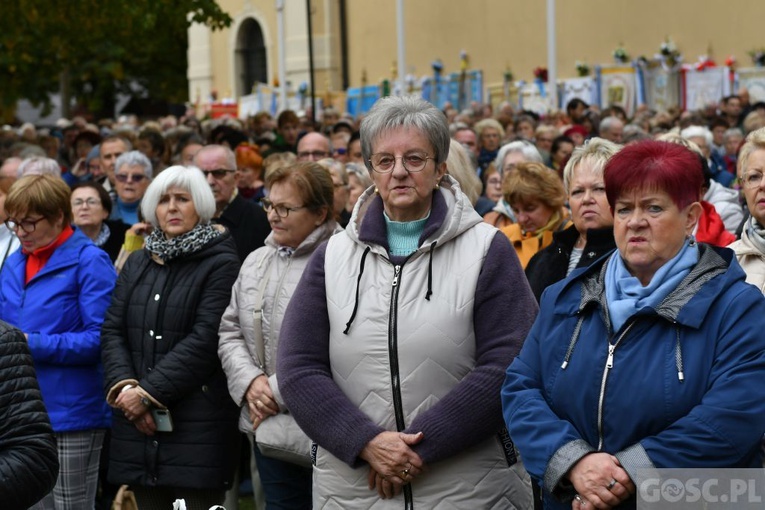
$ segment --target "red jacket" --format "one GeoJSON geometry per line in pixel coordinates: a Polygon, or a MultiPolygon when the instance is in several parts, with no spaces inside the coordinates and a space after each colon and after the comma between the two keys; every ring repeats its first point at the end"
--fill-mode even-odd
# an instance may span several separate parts
{"type": "Polygon", "coordinates": [[[700,201],[703,211],[699,219],[696,235],[697,241],[706,243],[720,247],[725,247],[737,239],[735,236],[726,230],[723,221],[713,205],[706,201],[700,201]]]}

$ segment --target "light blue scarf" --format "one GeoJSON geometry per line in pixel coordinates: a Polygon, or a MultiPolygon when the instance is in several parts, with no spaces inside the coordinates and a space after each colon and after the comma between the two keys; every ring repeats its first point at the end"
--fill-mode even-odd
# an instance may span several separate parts
{"type": "Polygon", "coordinates": [[[697,243],[690,244],[687,239],[677,255],[667,262],[655,273],[647,286],[642,286],[638,278],[631,275],[618,251],[610,258],[606,270],[605,281],[606,299],[612,325],[613,331],[619,331],[626,321],[637,312],[647,307],[655,308],[672,292],[689,273],[691,269],[699,261],[699,252],[697,243]]]}

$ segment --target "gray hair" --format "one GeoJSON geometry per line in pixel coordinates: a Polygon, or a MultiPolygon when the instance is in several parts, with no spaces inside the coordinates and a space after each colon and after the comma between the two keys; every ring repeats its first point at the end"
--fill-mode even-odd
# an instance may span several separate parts
{"type": "Polygon", "coordinates": [[[495,160],[495,165],[501,176],[503,173],[503,163],[506,156],[510,153],[520,153],[523,155],[526,162],[545,163],[539,151],[533,143],[523,140],[517,140],[501,146],[495,160]]]}
{"type": "Polygon", "coordinates": [[[608,116],[601,120],[599,127],[599,133],[604,131],[610,132],[612,128],[619,126],[624,127],[624,123],[618,118],[614,116],[608,116]]]}
{"type": "Polygon", "coordinates": [[[705,139],[707,146],[711,149],[713,141],[713,136],[711,132],[708,128],[701,126],[689,126],[681,131],[680,135],[684,138],[687,139],[698,137],[705,139]]]}
{"type": "Polygon", "coordinates": [[[348,186],[348,176],[345,164],[332,158],[325,158],[316,162],[332,174],[333,173],[338,175],[344,185],[348,186]]]}
{"type": "Polygon", "coordinates": [[[151,161],[142,153],[134,149],[133,151],[125,152],[116,159],[114,168],[117,173],[122,167],[126,165],[130,167],[134,166],[138,166],[143,168],[146,175],[150,180],[153,176],[153,170],[151,161]]]}
{"type": "Polygon", "coordinates": [[[492,118],[488,118],[480,121],[474,125],[474,129],[478,138],[480,139],[482,135],[484,130],[488,128],[497,130],[502,140],[505,136],[505,131],[501,124],[496,120],[492,118]]]}
{"type": "Polygon", "coordinates": [[[369,171],[374,171],[369,160],[372,154],[372,147],[384,133],[399,128],[411,128],[417,130],[427,138],[435,153],[434,159],[437,165],[445,162],[449,152],[450,139],[447,121],[443,113],[430,103],[414,96],[388,96],[377,101],[362,122],[360,128],[362,156],[369,171]]]}
{"type": "Polygon", "coordinates": [[[373,185],[373,181],[370,175],[368,170],[355,163],[346,163],[346,170],[349,176],[353,175],[357,177],[364,188],[368,188],[373,185]]]}
{"type": "Polygon", "coordinates": [[[156,209],[162,196],[166,194],[169,189],[175,187],[182,189],[190,193],[197,214],[200,218],[200,223],[208,223],[214,214],[216,209],[215,199],[211,188],[201,170],[195,167],[186,167],[178,165],[167,168],[161,172],[149,185],[141,202],[141,211],[144,218],[156,228],[158,227],[158,221],[156,215],[156,209]]]}
{"type": "Polygon", "coordinates": [[[482,183],[476,174],[475,170],[471,163],[467,150],[458,142],[452,139],[449,155],[447,159],[447,173],[456,179],[459,184],[461,189],[465,194],[474,206],[481,193],[482,187],[482,183]]]}
{"type": "Polygon", "coordinates": [[[565,167],[563,173],[563,181],[566,194],[570,195],[570,188],[575,168],[585,163],[589,163],[591,171],[603,178],[604,168],[609,159],[622,148],[620,145],[605,139],[594,137],[585,142],[585,144],[575,149],[565,167]]]}
{"type": "Polygon", "coordinates": [[[61,169],[56,160],[45,157],[35,156],[27,159],[24,159],[17,169],[18,178],[28,175],[51,175],[61,178],[61,169]]]}
{"type": "Polygon", "coordinates": [[[723,136],[723,140],[726,142],[732,137],[739,137],[743,139],[744,135],[742,130],[738,128],[729,128],[724,132],[723,136]]]}
{"type": "Polygon", "coordinates": [[[236,157],[234,152],[228,146],[213,144],[209,144],[211,145],[206,145],[195,154],[194,159],[195,164],[200,155],[207,152],[215,150],[216,151],[222,151],[224,154],[225,162],[227,169],[234,170],[238,169],[236,162],[236,157]]]}

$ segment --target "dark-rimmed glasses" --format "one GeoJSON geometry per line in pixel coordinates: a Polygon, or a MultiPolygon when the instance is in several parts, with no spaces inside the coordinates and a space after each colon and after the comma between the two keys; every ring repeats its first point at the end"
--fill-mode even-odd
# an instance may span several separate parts
{"type": "Polygon", "coordinates": [[[434,158],[428,156],[424,154],[416,153],[408,154],[400,157],[396,157],[391,154],[381,153],[372,155],[369,161],[374,171],[378,173],[384,174],[392,172],[395,166],[396,160],[400,159],[406,171],[411,173],[420,172],[425,168],[427,161],[434,158]]]}
{"type": "Polygon", "coordinates": [[[263,208],[267,213],[273,209],[280,218],[285,218],[289,216],[289,213],[295,211],[306,208],[306,206],[302,206],[290,207],[283,204],[276,204],[272,203],[268,198],[264,198],[260,200],[260,202],[263,208]]]}
{"type": "Polygon", "coordinates": [[[148,176],[144,174],[121,174],[117,173],[114,177],[118,182],[123,183],[131,182],[138,183],[142,182],[144,179],[148,179],[148,176]]]}
{"type": "Polygon", "coordinates": [[[38,223],[45,219],[44,215],[36,220],[27,220],[19,221],[15,219],[11,218],[6,219],[4,223],[9,230],[16,232],[20,229],[27,233],[31,233],[34,232],[38,223]]]}
{"type": "Polygon", "coordinates": [[[201,170],[207,179],[211,173],[214,179],[222,179],[229,173],[233,173],[237,170],[227,169],[214,169],[212,170],[201,170]]]}

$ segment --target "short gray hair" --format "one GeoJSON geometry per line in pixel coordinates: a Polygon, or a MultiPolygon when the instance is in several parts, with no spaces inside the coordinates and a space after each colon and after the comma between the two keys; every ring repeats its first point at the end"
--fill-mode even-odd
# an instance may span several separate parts
{"type": "Polygon", "coordinates": [[[710,130],[703,126],[690,126],[682,130],[680,134],[683,138],[688,139],[697,137],[704,138],[708,146],[711,150],[713,141],[713,136],[710,130]]]}
{"type": "Polygon", "coordinates": [[[116,159],[114,168],[116,173],[124,166],[138,166],[143,168],[146,175],[151,180],[153,176],[153,169],[151,161],[144,154],[134,149],[133,151],[125,152],[116,159]]]}
{"type": "Polygon", "coordinates": [[[450,152],[447,161],[447,173],[453,177],[459,184],[461,189],[474,206],[481,193],[482,183],[478,177],[468,155],[467,150],[458,142],[452,138],[450,152]]]}
{"type": "Polygon", "coordinates": [[[168,190],[173,187],[181,188],[191,194],[196,213],[200,218],[200,223],[208,223],[214,214],[216,209],[215,199],[211,188],[201,170],[195,167],[186,167],[178,165],[168,168],[161,172],[150,184],[141,202],[141,210],[144,218],[156,228],[158,227],[158,221],[156,215],[156,209],[162,196],[166,194],[168,190]]]}
{"type": "Polygon", "coordinates": [[[434,159],[437,165],[445,162],[449,152],[450,141],[449,130],[446,118],[443,113],[430,103],[414,96],[388,96],[377,101],[362,122],[360,129],[362,154],[365,164],[369,170],[373,170],[369,160],[372,154],[372,147],[383,134],[396,128],[412,128],[420,132],[427,138],[435,153],[434,159]]]}
{"type": "Polygon", "coordinates": [[[503,145],[499,150],[495,161],[495,165],[501,176],[503,173],[503,163],[506,156],[510,153],[520,153],[523,155],[526,162],[545,163],[539,151],[535,145],[530,142],[522,140],[517,140],[503,145]]]}
{"type": "Polygon", "coordinates": [[[45,157],[35,156],[27,159],[24,159],[17,169],[17,174],[19,178],[28,175],[51,175],[61,178],[61,170],[60,166],[56,160],[45,157]]]}
{"type": "Polygon", "coordinates": [[[344,185],[348,186],[348,176],[345,164],[332,158],[325,158],[316,162],[332,174],[333,173],[337,174],[340,179],[344,185]]]}
{"type": "Polygon", "coordinates": [[[355,163],[346,163],[346,170],[348,175],[355,175],[359,180],[361,184],[364,188],[368,188],[373,185],[373,181],[367,169],[355,163]]]}
{"type": "Polygon", "coordinates": [[[620,145],[605,139],[594,137],[585,142],[585,144],[574,149],[563,171],[563,181],[566,194],[570,195],[570,188],[575,168],[584,163],[589,163],[592,171],[602,177],[605,166],[609,159],[621,149],[620,145]]]}
{"type": "Polygon", "coordinates": [[[615,126],[620,126],[624,127],[624,123],[618,118],[614,116],[608,116],[601,120],[599,127],[599,131],[602,133],[604,130],[610,132],[612,128],[617,127],[615,126]]]}
{"type": "Polygon", "coordinates": [[[234,152],[228,146],[213,144],[203,146],[195,155],[194,158],[195,163],[200,154],[212,151],[220,151],[224,153],[225,161],[227,169],[234,170],[238,169],[236,162],[236,157],[234,152]]]}

